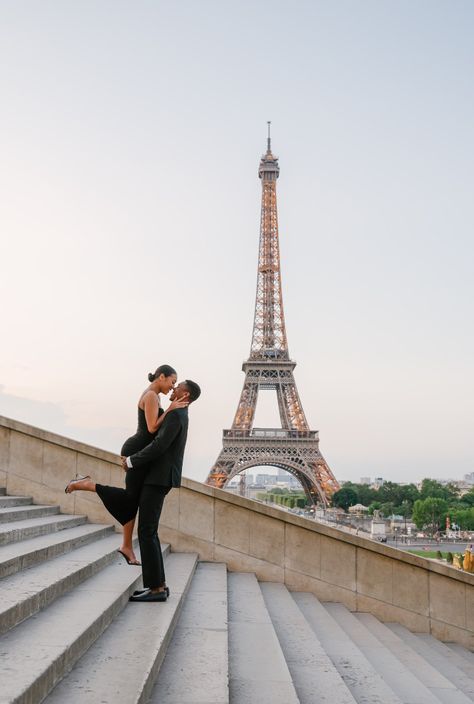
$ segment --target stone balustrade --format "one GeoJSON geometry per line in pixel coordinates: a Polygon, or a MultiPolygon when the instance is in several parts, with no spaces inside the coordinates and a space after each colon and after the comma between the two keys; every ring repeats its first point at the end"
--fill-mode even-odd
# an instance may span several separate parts
{"type": "MultiPolygon", "coordinates": [[[[430,632],[441,640],[457,642],[474,650],[474,575],[302,518],[188,479],[184,479],[181,489],[172,491],[166,500],[161,522],[160,535],[176,551],[197,551],[202,560],[225,562],[230,570],[255,572],[260,580],[285,583],[292,590],[314,592],[321,600],[341,602],[351,610],[370,612],[383,621],[395,621],[416,632],[430,632]]],[[[33,495],[35,503],[58,503],[63,512],[87,515],[90,521],[108,523],[112,520],[96,495],[84,492],[64,493],[65,483],[77,473],[88,474],[102,484],[123,485],[123,473],[116,455],[52,433],[0,416],[0,486],[6,486],[8,494],[33,495]]]]}

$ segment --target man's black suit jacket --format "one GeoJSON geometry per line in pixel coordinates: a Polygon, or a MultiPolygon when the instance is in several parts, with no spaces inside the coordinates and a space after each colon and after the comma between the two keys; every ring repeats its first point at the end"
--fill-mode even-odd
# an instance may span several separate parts
{"type": "Polygon", "coordinates": [[[188,428],[188,408],[175,409],[167,414],[153,441],[143,449],[130,457],[132,468],[128,470],[133,472],[135,468],[142,468],[147,470],[143,484],[170,487],[180,487],[183,461],[188,428]]]}

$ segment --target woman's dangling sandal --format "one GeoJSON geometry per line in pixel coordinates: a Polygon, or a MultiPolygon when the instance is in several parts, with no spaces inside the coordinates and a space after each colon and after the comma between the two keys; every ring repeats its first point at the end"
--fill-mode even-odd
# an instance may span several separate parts
{"type": "Polygon", "coordinates": [[[90,475],[84,476],[79,476],[79,478],[76,474],[76,478],[68,482],[67,486],[65,488],[65,493],[68,494],[73,492],[69,491],[68,492],[69,486],[73,484],[87,479],[91,479],[90,475]]]}

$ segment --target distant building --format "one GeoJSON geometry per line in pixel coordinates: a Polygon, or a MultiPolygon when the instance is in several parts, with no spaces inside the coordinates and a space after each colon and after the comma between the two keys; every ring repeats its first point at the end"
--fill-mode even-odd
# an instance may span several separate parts
{"type": "Polygon", "coordinates": [[[289,473],[285,472],[284,475],[279,475],[274,479],[277,480],[278,485],[281,485],[293,487],[297,487],[301,486],[301,485],[297,478],[289,473]]]}
{"type": "Polygon", "coordinates": [[[449,479],[438,479],[439,483],[445,486],[450,485],[458,489],[461,495],[468,492],[472,488],[472,484],[464,479],[463,480],[449,479]]]}
{"type": "Polygon", "coordinates": [[[230,493],[236,494],[238,495],[240,491],[240,489],[237,483],[235,483],[229,482],[229,484],[224,489],[230,493]]]}
{"type": "Polygon", "coordinates": [[[470,472],[470,473],[464,475],[464,480],[467,484],[474,485],[474,472],[470,472]]]}
{"type": "Polygon", "coordinates": [[[368,512],[368,507],[360,503],[354,505],[349,507],[348,511],[352,514],[359,514],[368,512]]]}
{"type": "Polygon", "coordinates": [[[371,481],[371,478],[369,477],[361,477],[360,480],[360,484],[369,485],[370,485],[371,481]]]}
{"type": "Polygon", "coordinates": [[[459,491],[459,493],[461,497],[472,490],[473,486],[472,484],[464,481],[459,481],[455,483],[459,491]]]}
{"type": "Polygon", "coordinates": [[[266,486],[269,485],[275,485],[277,481],[277,477],[275,475],[271,474],[257,474],[255,478],[255,483],[266,486]]]}
{"type": "Polygon", "coordinates": [[[373,486],[377,489],[383,486],[385,480],[381,477],[376,477],[377,478],[374,478],[373,486]]]}

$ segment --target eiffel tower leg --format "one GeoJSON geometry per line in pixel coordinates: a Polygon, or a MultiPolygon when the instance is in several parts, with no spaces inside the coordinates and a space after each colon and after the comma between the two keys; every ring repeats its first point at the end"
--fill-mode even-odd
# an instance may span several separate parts
{"type": "Polygon", "coordinates": [[[308,430],[309,428],[302,406],[294,379],[291,372],[284,381],[280,378],[276,388],[279,411],[282,428],[299,430],[300,431],[308,430]]]}
{"type": "Polygon", "coordinates": [[[340,486],[326,462],[324,458],[321,455],[314,463],[312,468],[315,474],[318,485],[320,486],[326,497],[329,500],[336,491],[339,490],[340,486]]]}
{"type": "Polygon", "coordinates": [[[339,489],[339,485],[322,455],[318,452],[318,457],[314,460],[307,461],[305,470],[302,470],[299,478],[305,489],[307,495],[313,503],[320,502],[326,507],[331,499],[333,493],[339,489]]]}
{"type": "Polygon", "coordinates": [[[282,384],[281,383],[277,386],[276,390],[281,427],[287,429],[291,429],[290,419],[290,415],[288,411],[288,407],[285,395],[282,384]]]}
{"type": "Polygon", "coordinates": [[[234,429],[248,430],[252,428],[257,401],[259,388],[257,383],[249,378],[247,374],[243,387],[232,427],[234,429]]]}
{"type": "Polygon", "coordinates": [[[294,380],[293,378],[290,383],[283,385],[282,390],[284,397],[284,401],[287,411],[291,428],[301,431],[308,430],[309,428],[294,380]]]}
{"type": "MultiPolygon", "coordinates": [[[[252,428],[259,390],[258,383],[247,375],[245,379],[235,417],[232,426],[232,431],[247,431],[252,428]]],[[[238,457],[231,455],[230,458],[223,448],[218,457],[207,478],[206,483],[217,488],[223,488],[229,480],[229,476],[233,469],[238,457]]]]}
{"type": "Polygon", "coordinates": [[[311,504],[315,505],[319,502],[326,506],[327,502],[326,498],[323,493],[316,490],[316,485],[314,479],[310,480],[305,473],[300,472],[297,477],[301,483],[308,501],[311,504]]]}
{"type": "Polygon", "coordinates": [[[235,463],[233,460],[230,460],[225,456],[224,449],[222,449],[207,478],[206,483],[211,486],[215,486],[217,488],[224,488],[228,480],[235,463]]]}

